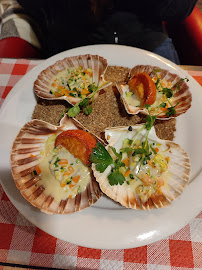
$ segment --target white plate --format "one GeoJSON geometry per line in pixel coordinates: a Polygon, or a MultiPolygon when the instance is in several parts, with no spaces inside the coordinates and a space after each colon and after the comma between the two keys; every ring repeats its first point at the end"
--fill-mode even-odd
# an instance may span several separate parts
{"type": "Polygon", "coordinates": [[[132,248],[149,244],[169,236],[183,227],[193,218],[199,213],[202,208],[202,177],[201,173],[202,167],[201,157],[202,149],[202,122],[200,118],[202,115],[202,93],[200,85],[185,72],[176,65],[166,59],[149,52],[131,47],[114,45],[93,45],[74,49],[61,53],[46,60],[32,70],[19,81],[12,90],[2,105],[0,117],[1,136],[0,165],[0,176],[3,188],[14,205],[28,220],[41,229],[53,236],[75,244],[92,248],[107,249],[117,249],[132,248]],[[93,206],[80,212],[69,215],[60,215],[50,216],[42,213],[37,209],[31,206],[20,194],[15,185],[11,175],[9,162],[11,145],[21,127],[30,120],[33,111],[36,104],[36,100],[33,91],[33,83],[41,71],[58,60],[70,56],[87,53],[98,54],[107,58],[109,65],[116,65],[128,67],[130,68],[138,64],[145,64],[156,65],[178,74],[184,78],[189,78],[189,84],[193,97],[192,107],[187,113],[177,118],[177,130],[175,140],[178,143],[188,152],[191,160],[191,183],[185,190],[181,196],[173,202],[171,206],[163,209],[155,209],[151,211],[142,211],[126,209],[107,198],[103,197],[93,206]]]}

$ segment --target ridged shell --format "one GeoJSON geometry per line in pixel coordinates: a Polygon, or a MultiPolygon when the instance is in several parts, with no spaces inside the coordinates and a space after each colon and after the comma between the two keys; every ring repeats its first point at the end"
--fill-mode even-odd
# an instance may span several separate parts
{"type": "MultiPolygon", "coordinates": [[[[177,144],[171,141],[167,141],[161,140],[155,135],[155,130],[152,126],[149,137],[149,144],[154,142],[162,144],[163,149],[169,148],[169,153],[170,161],[168,167],[169,174],[169,178],[165,180],[166,184],[162,188],[162,194],[159,195],[156,193],[145,202],[143,203],[139,198],[136,190],[131,188],[125,183],[122,185],[118,184],[118,185],[111,186],[107,178],[111,171],[111,165],[102,173],[96,170],[95,165],[96,164],[92,164],[93,173],[100,186],[101,190],[109,197],[127,208],[140,209],[149,210],[153,208],[161,208],[170,205],[172,201],[176,199],[183,191],[189,182],[190,170],[190,164],[188,155],[184,149],[183,149],[177,144]]],[[[106,148],[107,150],[109,146],[114,146],[118,153],[122,145],[123,140],[127,138],[133,139],[142,126],[143,125],[132,126],[132,131],[128,131],[128,127],[117,127],[106,129],[105,135],[107,140],[109,144],[106,148]]],[[[141,136],[146,136],[146,130],[142,130],[141,136]]]]}
{"type": "Polygon", "coordinates": [[[44,148],[47,138],[53,134],[58,134],[63,131],[77,128],[72,119],[68,119],[66,115],[61,121],[59,126],[55,126],[40,120],[33,120],[25,124],[17,136],[13,144],[10,158],[11,164],[11,169],[14,180],[17,187],[20,191],[23,197],[33,205],[42,211],[48,214],[69,214],[83,209],[95,203],[99,199],[102,194],[96,181],[92,173],[91,180],[88,184],[83,192],[78,194],[73,198],[67,198],[57,203],[51,195],[46,195],[44,191],[46,189],[41,185],[36,185],[40,179],[40,175],[33,176],[32,172],[34,171],[35,166],[39,164],[40,154],[44,148]]]}
{"type": "MultiPolygon", "coordinates": [[[[145,72],[146,73],[152,78],[156,76],[154,70],[161,70],[156,73],[161,76],[161,79],[163,79],[168,82],[172,83],[172,86],[179,82],[180,90],[176,92],[172,98],[172,106],[175,106],[176,114],[175,114],[170,117],[166,116],[166,112],[162,113],[158,115],[157,119],[166,119],[176,117],[186,112],[191,106],[192,96],[190,90],[189,92],[189,87],[185,81],[184,80],[180,82],[178,81],[181,79],[178,74],[173,74],[168,71],[155,66],[145,65],[138,65],[133,68],[132,68],[130,73],[131,77],[136,74],[141,72],[145,72]],[[179,102],[178,106],[176,104],[179,102]]],[[[125,94],[127,84],[123,82],[118,82],[116,85],[121,95],[126,111],[130,114],[138,114],[136,113],[148,114],[147,110],[145,108],[141,108],[133,106],[127,103],[126,99],[124,97],[124,92],[125,94]]],[[[152,116],[152,111],[151,114],[152,116]]]]}
{"type": "Polygon", "coordinates": [[[49,93],[50,89],[50,82],[52,78],[62,71],[69,68],[80,67],[81,65],[84,69],[91,68],[93,72],[93,82],[95,82],[95,85],[100,87],[99,91],[100,90],[110,85],[112,83],[107,83],[104,79],[104,74],[106,70],[107,66],[107,60],[99,55],[92,55],[88,54],[84,55],[69,57],[62,60],[57,61],[54,65],[50,66],[44,70],[40,73],[37,79],[34,83],[34,91],[37,96],[43,99],[54,100],[65,100],[71,104],[74,105],[81,100],[81,98],[75,97],[66,97],[68,96],[56,97],[49,93]]]}

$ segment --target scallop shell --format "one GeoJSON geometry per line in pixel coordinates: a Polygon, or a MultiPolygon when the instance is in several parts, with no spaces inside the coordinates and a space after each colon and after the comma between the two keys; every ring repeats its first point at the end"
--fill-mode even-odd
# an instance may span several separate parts
{"type": "Polygon", "coordinates": [[[11,164],[11,171],[16,185],[23,197],[33,205],[38,208],[43,212],[49,214],[69,214],[83,209],[95,203],[99,199],[102,194],[96,181],[92,173],[91,177],[91,181],[87,184],[86,188],[83,192],[79,193],[73,198],[67,198],[58,202],[54,198],[54,197],[46,193],[43,185],[39,184],[40,179],[40,175],[33,176],[33,171],[36,165],[38,165],[40,160],[40,153],[44,148],[47,138],[52,135],[61,133],[63,131],[73,129],[78,129],[71,118],[70,120],[66,115],[60,122],[60,126],[56,126],[40,120],[33,120],[25,124],[17,136],[13,144],[10,158],[11,164]]]}
{"type": "Polygon", "coordinates": [[[34,91],[37,96],[43,99],[54,100],[65,100],[71,104],[74,105],[81,100],[81,98],[75,97],[70,97],[64,96],[60,97],[56,97],[49,93],[50,89],[50,82],[52,78],[62,71],[69,68],[77,67],[81,66],[85,69],[90,68],[93,70],[93,80],[96,86],[100,87],[99,91],[100,90],[105,88],[111,84],[104,80],[104,74],[106,70],[107,66],[107,60],[99,55],[92,55],[88,54],[84,55],[68,57],[62,60],[57,61],[54,65],[50,66],[44,70],[40,73],[37,79],[34,83],[34,91]]]}
{"type": "MultiPolygon", "coordinates": [[[[159,139],[156,135],[154,127],[153,126],[149,134],[149,143],[155,142],[162,145],[160,150],[165,151],[165,149],[169,149],[167,153],[170,159],[168,167],[168,175],[170,176],[165,178],[165,185],[161,189],[162,193],[158,195],[158,193],[154,193],[147,201],[142,202],[140,198],[137,193],[135,188],[131,188],[125,183],[121,185],[120,184],[111,186],[108,180],[108,176],[111,172],[112,165],[109,165],[106,170],[102,173],[96,170],[95,164],[92,164],[93,173],[96,179],[99,184],[102,191],[109,197],[127,208],[150,210],[153,208],[161,208],[170,205],[172,201],[176,199],[183,191],[189,182],[190,170],[190,164],[188,155],[184,149],[183,149],[177,144],[171,141],[167,141],[159,139]]],[[[118,153],[122,145],[123,140],[127,138],[133,139],[137,133],[142,127],[144,125],[137,125],[132,127],[132,131],[129,131],[128,127],[118,127],[110,128],[106,129],[105,133],[106,139],[109,143],[106,148],[107,150],[109,146],[113,146],[118,153]]],[[[141,133],[142,138],[146,136],[146,130],[144,129],[141,133]]]]}
{"type": "MultiPolygon", "coordinates": [[[[141,72],[145,72],[146,73],[152,78],[156,76],[154,70],[160,70],[156,73],[161,76],[161,79],[163,79],[168,82],[172,83],[172,86],[179,82],[180,90],[176,92],[172,98],[172,106],[175,106],[176,114],[175,114],[170,117],[166,116],[166,112],[163,113],[157,116],[157,119],[166,119],[176,117],[186,112],[191,106],[192,96],[190,90],[189,92],[189,87],[185,81],[184,80],[180,82],[178,81],[181,79],[177,74],[173,74],[168,71],[155,66],[147,65],[138,65],[133,68],[132,68],[130,73],[131,77],[136,74],[141,72]]],[[[124,98],[124,94],[127,89],[127,83],[123,82],[119,82],[116,84],[118,91],[119,91],[124,104],[126,110],[128,114],[134,114],[141,113],[147,115],[148,111],[144,108],[136,107],[131,105],[127,103],[126,99],[124,98]]],[[[151,114],[152,116],[152,111],[151,114]]]]}

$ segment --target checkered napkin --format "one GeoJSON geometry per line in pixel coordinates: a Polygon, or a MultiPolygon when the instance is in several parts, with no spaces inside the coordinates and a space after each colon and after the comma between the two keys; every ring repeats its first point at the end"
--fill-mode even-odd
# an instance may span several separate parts
{"type": "MultiPolygon", "coordinates": [[[[145,246],[131,249],[111,250],[85,248],[60,240],[49,235],[39,229],[33,225],[18,212],[6,195],[0,185],[0,262],[5,263],[11,263],[32,266],[63,269],[86,269],[91,270],[95,269],[112,270],[134,270],[138,269],[143,270],[175,270],[202,269],[202,212],[183,228],[179,231],[171,236],[155,243],[145,246]]],[[[36,65],[40,63],[39,59],[32,61],[28,60],[0,59],[0,101],[1,104],[9,92],[19,79],[36,65]]],[[[198,82],[202,84],[202,72],[189,72],[198,82]]],[[[0,265],[0,270],[5,268],[0,265]]]]}

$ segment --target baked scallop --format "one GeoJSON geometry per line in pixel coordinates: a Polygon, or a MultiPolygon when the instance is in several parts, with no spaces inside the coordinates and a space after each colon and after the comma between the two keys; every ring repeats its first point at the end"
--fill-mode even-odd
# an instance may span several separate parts
{"type": "Polygon", "coordinates": [[[48,214],[66,214],[75,212],[83,209],[93,204],[99,199],[102,194],[89,166],[89,149],[96,143],[88,132],[78,129],[72,120],[66,116],[60,121],[60,126],[56,126],[40,120],[33,120],[25,124],[17,136],[13,144],[10,158],[11,162],[11,169],[14,180],[17,187],[20,191],[23,197],[33,205],[42,211],[48,214]],[[86,137],[90,141],[85,144],[86,137]],[[85,158],[82,161],[81,157],[85,158]],[[92,146],[90,145],[92,140],[92,146]]]}
{"type": "Polygon", "coordinates": [[[109,146],[106,147],[99,145],[97,150],[93,152],[95,162],[92,165],[94,175],[102,190],[106,195],[126,208],[140,209],[149,210],[153,208],[161,208],[167,206],[181,194],[189,182],[190,172],[190,163],[188,155],[179,145],[171,141],[161,140],[156,136],[154,127],[153,126],[148,134],[148,131],[143,124],[130,127],[117,127],[106,129],[105,134],[109,146]],[[97,158],[105,156],[105,164],[97,158]]]}
{"type": "Polygon", "coordinates": [[[140,113],[144,114],[157,115],[157,119],[167,119],[172,117],[176,117],[186,112],[191,106],[192,96],[189,90],[189,87],[186,81],[189,81],[185,78],[180,78],[177,74],[173,74],[166,70],[156,67],[148,65],[138,65],[132,68],[130,73],[131,77],[127,83],[123,82],[117,82],[117,88],[119,91],[125,107],[126,111],[130,114],[135,114],[140,113]],[[145,104],[149,105],[149,109],[145,107],[145,104]]]}
{"type": "Polygon", "coordinates": [[[68,57],[62,60],[57,61],[56,63],[42,71],[39,75],[37,79],[34,83],[34,91],[37,96],[43,99],[54,100],[65,100],[71,104],[74,105],[86,97],[90,98],[92,96],[96,97],[98,91],[108,86],[111,83],[104,81],[104,74],[106,70],[107,66],[107,60],[99,55],[93,55],[88,54],[76,56],[68,57]]]}

